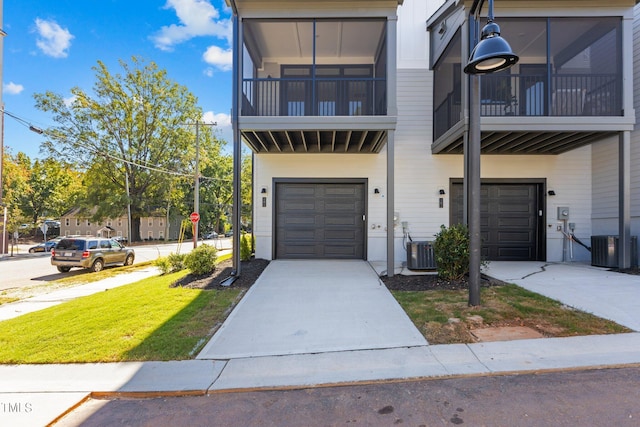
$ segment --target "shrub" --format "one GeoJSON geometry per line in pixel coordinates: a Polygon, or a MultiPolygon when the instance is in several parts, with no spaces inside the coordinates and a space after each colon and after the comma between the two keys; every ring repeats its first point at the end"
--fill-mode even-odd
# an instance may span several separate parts
{"type": "Polygon", "coordinates": [[[180,271],[186,268],[184,259],[187,255],[183,254],[172,253],[165,257],[159,257],[152,263],[161,270],[161,274],[166,274],[175,272],[180,271]]]}
{"type": "Polygon", "coordinates": [[[180,271],[186,268],[185,263],[186,254],[171,253],[168,257],[168,260],[171,268],[171,272],[175,272],[180,271]]]}
{"type": "Polygon", "coordinates": [[[253,253],[253,248],[255,244],[254,240],[254,236],[251,234],[245,234],[247,233],[241,235],[240,242],[240,259],[243,261],[249,261],[253,253]]]}
{"type": "Polygon", "coordinates": [[[434,244],[435,257],[439,276],[446,280],[462,280],[468,271],[469,261],[469,235],[467,226],[462,224],[456,224],[447,228],[442,224],[440,232],[436,234],[436,238],[434,244]]]}
{"type": "Polygon", "coordinates": [[[153,263],[153,265],[159,268],[161,272],[162,276],[171,272],[171,266],[168,257],[158,257],[153,263]]]}
{"type": "Polygon", "coordinates": [[[202,244],[186,255],[184,261],[185,266],[195,275],[202,275],[211,273],[215,268],[217,256],[217,250],[212,246],[206,244],[202,244]]]}

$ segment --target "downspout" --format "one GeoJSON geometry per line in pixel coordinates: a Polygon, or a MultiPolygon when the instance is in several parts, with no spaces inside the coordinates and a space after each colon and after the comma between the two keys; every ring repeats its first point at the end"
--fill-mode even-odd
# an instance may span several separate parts
{"type": "Polygon", "coordinates": [[[232,88],[233,92],[232,101],[233,153],[233,213],[232,224],[234,232],[233,235],[233,268],[235,272],[235,276],[239,277],[241,272],[240,261],[241,216],[241,169],[242,165],[241,156],[241,139],[238,120],[239,116],[239,100],[240,80],[242,75],[241,68],[241,64],[240,21],[238,15],[234,13],[233,28],[233,81],[232,88]]]}
{"type": "MultiPolygon", "coordinates": [[[[386,208],[387,220],[387,277],[393,277],[395,273],[395,161],[395,128],[388,131],[387,144],[387,204],[386,208]]],[[[387,115],[398,117],[397,107],[397,62],[396,58],[397,52],[397,25],[398,17],[395,15],[387,19],[387,36],[386,40],[387,46],[387,115]]]]}
{"type": "Polygon", "coordinates": [[[232,73],[233,78],[232,85],[232,105],[231,118],[233,134],[233,189],[232,226],[233,230],[232,243],[232,260],[233,270],[231,275],[220,284],[223,286],[229,286],[241,275],[240,250],[241,226],[241,154],[241,143],[238,120],[239,114],[239,80],[241,77],[241,61],[240,26],[237,6],[234,0],[226,0],[233,11],[232,21],[233,25],[233,41],[232,50],[233,54],[232,73]]]}

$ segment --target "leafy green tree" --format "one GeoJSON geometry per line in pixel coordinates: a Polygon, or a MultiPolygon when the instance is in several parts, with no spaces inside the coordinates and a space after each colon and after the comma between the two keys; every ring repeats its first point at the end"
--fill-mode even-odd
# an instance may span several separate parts
{"type": "Polygon", "coordinates": [[[203,168],[201,169],[200,198],[200,211],[202,224],[206,227],[217,232],[223,232],[229,210],[229,207],[232,203],[232,176],[233,166],[232,157],[221,152],[223,144],[216,142],[206,151],[207,158],[203,168]]]}
{"type": "Polygon", "coordinates": [[[3,174],[3,178],[2,182],[3,188],[3,203],[7,206],[8,216],[8,230],[12,231],[17,229],[18,225],[28,220],[20,207],[18,202],[19,196],[27,190],[27,182],[29,178],[30,160],[27,155],[21,152],[14,156],[10,152],[7,148],[4,153],[3,174]]]}
{"type": "Polygon", "coordinates": [[[253,181],[253,156],[250,152],[243,154],[242,160],[241,183],[241,201],[242,205],[241,210],[241,220],[243,224],[248,224],[252,227],[253,216],[252,212],[253,202],[252,198],[253,193],[252,189],[253,181]]]}
{"type": "Polygon", "coordinates": [[[120,62],[123,73],[112,74],[100,60],[95,68],[96,76],[92,95],[77,87],[71,89],[73,99],[70,103],[60,95],[50,92],[35,95],[36,107],[51,114],[58,125],[46,130],[47,141],[43,144],[52,154],[74,161],[86,170],[85,183],[87,193],[84,205],[96,220],[124,215],[130,205],[132,221],[130,241],[140,241],[140,218],[164,210],[173,196],[171,193],[192,169],[194,154],[194,128],[185,124],[196,122],[202,115],[196,97],[184,87],[169,79],[165,70],[160,70],[155,63],[133,57],[130,63],[120,62]]]}
{"type": "Polygon", "coordinates": [[[82,191],[81,174],[73,169],[67,164],[52,158],[32,161],[26,154],[19,152],[16,156],[6,155],[4,166],[6,173],[3,180],[3,198],[9,209],[10,229],[15,229],[19,223],[28,222],[35,225],[45,217],[59,218],[69,207],[74,205],[82,191]]]}
{"type": "Polygon", "coordinates": [[[78,172],[74,171],[67,165],[52,158],[42,160],[35,160],[30,168],[26,185],[22,192],[15,197],[24,215],[28,216],[33,224],[38,223],[44,217],[58,218],[71,206],[75,204],[81,192],[81,176],[78,172]]]}

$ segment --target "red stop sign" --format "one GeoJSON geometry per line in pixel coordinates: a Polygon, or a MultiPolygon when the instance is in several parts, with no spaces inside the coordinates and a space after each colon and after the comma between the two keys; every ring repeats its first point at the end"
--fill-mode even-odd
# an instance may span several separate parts
{"type": "Polygon", "coordinates": [[[200,217],[199,213],[195,212],[194,212],[190,214],[190,218],[191,222],[196,223],[199,221],[200,217]]]}

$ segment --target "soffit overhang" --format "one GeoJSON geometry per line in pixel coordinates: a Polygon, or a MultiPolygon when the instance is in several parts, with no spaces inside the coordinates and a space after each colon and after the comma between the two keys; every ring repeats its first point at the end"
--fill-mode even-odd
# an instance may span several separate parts
{"type": "Polygon", "coordinates": [[[379,153],[386,144],[389,131],[394,130],[396,125],[396,118],[388,116],[377,116],[375,117],[359,117],[358,120],[351,117],[317,117],[251,118],[243,117],[239,119],[239,128],[243,141],[251,148],[254,153],[335,153],[364,154],[379,153]]]}

